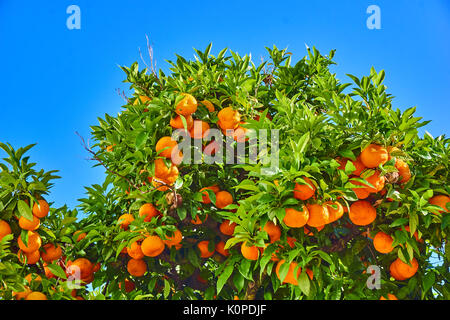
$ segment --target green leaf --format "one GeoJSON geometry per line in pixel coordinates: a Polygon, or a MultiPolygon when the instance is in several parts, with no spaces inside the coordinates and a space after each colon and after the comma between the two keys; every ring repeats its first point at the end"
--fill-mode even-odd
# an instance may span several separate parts
{"type": "Polygon", "coordinates": [[[226,282],[233,272],[234,268],[235,267],[231,264],[225,268],[225,269],[219,276],[217,282],[217,294],[219,294],[226,282]]]}
{"type": "Polygon", "coordinates": [[[31,221],[33,220],[33,216],[32,211],[29,205],[23,200],[19,200],[18,203],[18,210],[21,216],[31,221]]]}
{"type": "Polygon", "coordinates": [[[58,277],[63,279],[67,279],[67,277],[64,271],[61,266],[60,266],[56,264],[50,264],[47,266],[52,273],[58,277]]]}
{"type": "Polygon", "coordinates": [[[165,278],[164,281],[164,294],[163,292],[164,298],[167,298],[169,296],[170,292],[170,285],[169,280],[168,282],[165,278]]]}
{"type": "MultiPolygon", "coordinates": [[[[309,296],[311,287],[310,280],[306,271],[302,271],[299,277],[298,282],[300,288],[303,293],[307,296],[309,296]]],[[[298,271],[294,271],[294,275],[296,272],[298,271]]]]}
{"type": "Polygon", "coordinates": [[[429,271],[423,278],[423,292],[425,293],[434,285],[435,281],[435,273],[431,271],[429,271]]]}
{"type": "Polygon", "coordinates": [[[136,149],[141,149],[142,147],[145,143],[148,138],[148,136],[147,132],[143,131],[136,136],[136,141],[135,143],[136,149]]]}

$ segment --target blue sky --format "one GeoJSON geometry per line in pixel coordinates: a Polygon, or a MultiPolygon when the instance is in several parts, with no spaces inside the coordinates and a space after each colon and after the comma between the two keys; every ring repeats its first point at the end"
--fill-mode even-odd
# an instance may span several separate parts
{"type": "Polygon", "coordinates": [[[84,195],[84,186],[103,182],[103,170],[86,161],[87,155],[74,132],[79,131],[84,137],[89,137],[89,126],[97,124],[97,117],[119,112],[123,103],[115,89],[128,89],[122,82],[124,74],[116,65],[128,65],[139,59],[139,48],[146,48],[146,33],[153,44],[157,66],[167,71],[166,59],[174,59],[174,52],[189,58],[193,56],[193,47],[203,49],[213,41],[213,55],[225,46],[242,54],[251,53],[255,61],[266,54],[264,46],[288,47],[296,60],[306,55],[305,44],[317,47],[323,54],[337,48],[335,60],[339,63],[333,69],[342,81],[349,81],[345,74],[349,73],[359,76],[368,74],[371,66],[386,70],[386,83],[395,97],[394,104],[401,109],[417,105],[419,115],[433,122],[425,128],[435,136],[444,133],[448,135],[450,78],[450,2],[446,0],[411,0],[381,1],[376,0],[310,1],[218,1],[132,1],[102,0],[40,1],[0,0],[0,52],[1,70],[0,85],[2,89],[0,125],[0,141],[12,143],[16,148],[33,143],[39,143],[30,154],[39,167],[47,170],[58,169],[63,178],[56,182],[49,199],[59,206],[66,203],[71,207],[77,205],[77,199],[84,195]],[[67,7],[73,3],[81,8],[81,30],[70,30],[66,27],[67,7]],[[366,26],[367,15],[366,10],[369,5],[378,5],[381,10],[381,30],[369,30],[366,26]]]}

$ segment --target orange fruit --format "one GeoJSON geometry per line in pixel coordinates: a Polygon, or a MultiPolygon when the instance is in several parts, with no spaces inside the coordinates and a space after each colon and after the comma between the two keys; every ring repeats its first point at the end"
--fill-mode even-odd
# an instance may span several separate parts
{"type": "Polygon", "coordinates": [[[201,104],[205,106],[208,110],[209,112],[213,112],[215,111],[215,107],[214,106],[211,102],[207,100],[202,100],[204,101],[200,101],[201,104]]]}
{"type": "Polygon", "coordinates": [[[41,276],[36,274],[31,274],[31,273],[26,276],[25,275],[25,279],[30,285],[33,281],[37,282],[41,282],[42,280],[41,276]]]}
{"type": "Polygon", "coordinates": [[[248,259],[249,260],[257,260],[259,257],[260,252],[256,246],[247,246],[247,242],[243,242],[241,246],[241,252],[244,258],[248,259]]]}
{"type": "Polygon", "coordinates": [[[146,203],[142,205],[139,210],[139,216],[141,217],[145,217],[144,220],[146,222],[150,222],[153,217],[158,216],[159,212],[151,203],[146,203]]]}
{"type": "Polygon", "coordinates": [[[220,225],[219,229],[224,235],[231,236],[234,234],[234,231],[237,224],[234,222],[229,221],[231,220],[224,220],[220,225]]]}
{"type": "Polygon", "coordinates": [[[100,262],[97,262],[93,267],[93,271],[94,273],[100,270],[101,266],[100,262]]]}
{"type": "Polygon", "coordinates": [[[219,111],[218,116],[219,121],[218,124],[223,130],[230,129],[235,129],[240,122],[241,118],[239,112],[231,107],[227,107],[219,111]]]}
{"type": "Polygon", "coordinates": [[[294,190],[294,198],[301,200],[306,200],[310,198],[315,194],[316,188],[310,179],[306,177],[302,177],[305,181],[308,184],[300,184],[296,183],[294,190]]]}
{"type": "Polygon", "coordinates": [[[212,256],[214,254],[215,250],[209,251],[208,247],[209,245],[209,241],[208,241],[204,240],[206,241],[201,241],[198,243],[197,244],[198,249],[199,247],[200,253],[201,258],[208,258],[212,256]]]}
{"type": "Polygon", "coordinates": [[[192,127],[189,131],[191,138],[196,139],[201,139],[206,137],[210,128],[209,124],[207,122],[199,120],[194,120],[194,123],[192,127]]]}
{"type": "Polygon", "coordinates": [[[135,100],[133,104],[133,105],[146,104],[146,103],[151,101],[152,99],[147,96],[138,96],[135,100]]]}
{"type": "Polygon", "coordinates": [[[307,222],[307,225],[318,228],[319,227],[323,226],[328,223],[329,219],[329,212],[327,208],[327,206],[325,206],[318,204],[307,204],[307,208],[309,212],[309,218],[307,222]]]}
{"type": "Polygon", "coordinates": [[[364,188],[352,188],[352,189],[355,193],[358,199],[362,200],[363,199],[367,199],[365,198],[369,197],[370,193],[367,186],[361,182],[357,181],[349,181],[354,185],[361,186],[364,188]]]}
{"type": "MultiPolygon", "coordinates": [[[[315,234],[305,226],[304,227],[304,234],[309,236],[313,236],[315,234]]],[[[319,232],[323,229],[325,225],[321,225],[323,226],[316,227],[317,231],[319,232]]]]}
{"type": "Polygon", "coordinates": [[[446,206],[450,201],[450,197],[449,197],[445,195],[436,195],[429,199],[429,203],[433,205],[435,205],[440,207],[444,210],[440,210],[439,213],[448,212],[449,212],[446,206]]]}
{"type": "Polygon", "coordinates": [[[373,239],[373,243],[375,250],[381,253],[385,254],[390,252],[395,248],[391,245],[393,244],[393,240],[391,236],[381,231],[375,235],[373,239]]]}
{"type": "Polygon", "coordinates": [[[219,147],[220,147],[218,142],[214,140],[215,141],[212,141],[205,146],[203,147],[203,151],[206,155],[210,156],[214,156],[219,149],[219,147]]]}
{"type": "Polygon", "coordinates": [[[85,238],[87,235],[86,233],[81,231],[82,230],[77,230],[79,231],[75,231],[73,235],[75,236],[78,235],[76,241],[78,242],[85,238]]]}
{"type": "MultiPolygon", "coordinates": [[[[287,273],[282,283],[287,283],[295,285],[298,285],[298,277],[300,276],[301,272],[301,267],[297,267],[298,265],[296,262],[292,262],[289,264],[289,268],[287,273]],[[297,275],[295,276],[294,274],[296,267],[297,268],[297,275]]],[[[276,269],[276,273],[277,277],[281,282],[279,271],[281,267],[286,261],[283,259],[277,263],[276,269]]]]}
{"type": "Polygon", "coordinates": [[[199,225],[203,223],[208,217],[208,215],[206,214],[204,219],[203,221],[201,220],[199,215],[197,213],[195,220],[193,219],[192,218],[191,223],[195,225],[199,225]]]}
{"type": "Polygon", "coordinates": [[[246,136],[248,129],[240,126],[240,125],[234,130],[233,135],[233,139],[238,142],[241,143],[242,143],[249,140],[248,136],[247,138],[246,136]]]}
{"type": "MultiPolygon", "coordinates": [[[[184,126],[182,118],[180,117],[183,117],[179,115],[170,120],[170,126],[175,129],[184,129],[184,126]]],[[[188,131],[193,127],[194,123],[193,117],[190,115],[189,115],[185,117],[186,123],[186,128],[188,131]]]]}
{"type": "Polygon", "coordinates": [[[159,191],[165,192],[165,191],[169,190],[169,186],[173,185],[174,181],[170,181],[167,179],[156,177],[150,177],[149,180],[152,184],[155,189],[159,191]]]}
{"type": "Polygon", "coordinates": [[[372,185],[374,187],[367,186],[366,189],[369,193],[375,193],[379,192],[384,188],[385,184],[385,178],[384,176],[380,176],[380,172],[379,171],[375,171],[372,175],[366,178],[366,181],[372,185]]]}
{"type": "Polygon", "coordinates": [[[127,270],[129,274],[136,277],[140,277],[144,275],[147,271],[147,264],[141,259],[133,259],[133,258],[129,260],[127,264],[127,270]]]}
{"type": "Polygon", "coordinates": [[[28,231],[28,238],[27,247],[24,243],[21,238],[19,235],[18,242],[19,247],[23,252],[28,253],[38,250],[41,246],[42,242],[40,237],[38,233],[32,231],[28,231]]]}
{"type": "Polygon", "coordinates": [[[327,209],[329,214],[328,223],[330,223],[334,222],[338,220],[342,217],[344,213],[344,209],[342,205],[338,202],[337,201],[333,202],[329,201],[325,203],[325,205],[327,209]]]}
{"type": "Polygon", "coordinates": [[[272,221],[268,221],[265,225],[263,229],[265,231],[266,231],[270,239],[270,243],[273,243],[279,240],[281,236],[281,230],[279,226],[274,224],[272,221]]]}
{"type": "MultiPolygon", "coordinates": [[[[414,234],[413,236],[414,236],[416,241],[421,242],[423,242],[423,240],[418,238],[418,233],[416,230],[414,234]]],[[[410,233],[410,227],[408,226],[404,226],[405,231],[408,231],[406,232],[410,233]]]]}
{"type": "Polygon", "coordinates": [[[225,244],[225,242],[223,241],[221,241],[217,243],[215,247],[215,250],[222,255],[226,257],[229,256],[229,251],[225,249],[224,250],[225,244]]]}
{"type": "Polygon", "coordinates": [[[127,279],[126,278],[123,282],[119,282],[119,289],[123,289],[121,288],[124,287],[125,292],[129,293],[135,289],[135,283],[127,279]]]}
{"type": "Polygon", "coordinates": [[[163,179],[172,179],[175,177],[174,182],[179,175],[179,171],[177,167],[172,163],[169,169],[166,164],[164,160],[165,159],[159,158],[154,161],[155,169],[155,177],[163,179]]]}
{"type": "Polygon", "coordinates": [[[359,156],[355,159],[357,160],[352,161],[351,159],[346,158],[342,160],[338,158],[338,162],[341,164],[339,168],[338,166],[338,169],[343,170],[345,170],[346,165],[348,161],[351,161],[355,168],[355,170],[350,174],[357,176],[359,176],[365,168],[366,169],[365,165],[361,162],[360,156],[359,156]]]}
{"type": "Polygon", "coordinates": [[[9,224],[5,221],[0,219],[0,240],[2,240],[4,236],[5,236],[12,233],[12,231],[9,224]]]}
{"type": "Polygon", "coordinates": [[[388,293],[387,295],[387,299],[383,296],[381,296],[379,300],[398,300],[398,299],[394,294],[388,293]]]}
{"type": "Polygon", "coordinates": [[[297,239],[288,236],[287,238],[287,242],[290,247],[290,248],[294,248],[295,246],[295,241],[296,243],[297,239]]]}
{"type": "Polygon", "coordinates": [[[33,220],[29,220],[26,218],[22,216],[19,219],[19,225],[23,230],[34,231],[38,229],[40,225],[40,219],[33,215],[33,220]]]}
{"type": "Polygon", "coordinates": [[[220,191],[216,193],[216,207],[222,209],[229,205],[233,203],[233,198],[231,194],[229,192],[225,191],[220,191]]]}
{"type": "Polygon", "coordinates": [[[219,192],[220,190],[218,186],[216,185],[213,186],[201,188],[199,192],[202,192],[202,203],[207,204],[211,203],[208,192],[204,191],[207,190],[207,189],[212,191],[215,193],[219,192]]]}
{"type": "Polygon", "coordinates": [[[375,220],[376,216],[376,210],[368,201],[360,200],[355,202],[350,206],[349,217],[352,222],[356,225],[363,226],[371,224],[375,220]]]}
{"type": "Polygon", "coordinates": [[[141,249],[141,246],[138,241],[134,241],[128,248],[128,246],[126,247],[127,253],[130,257],[137,260],[140,259],[144,258],[144,255],[141,249]]]}
{"type": "Polygon", "coordinates": [[[391,275],[397,280],[405,280],[410,278],[415,275],[418,269],[418,263],[416,259],[414,257],[411,261],[411,266],[405,263],[398,258],[391,264],[391,275]]]}
{"type": "Polygon", "coordinates": [[[25,300],[47,300],[47,299],[46,295],[40,292],[31,292],[26,296],[25,300]]]}
{"type": "Polygon", "coordinates": [[[183,97],[184,96],[182,100],[176,105],[175,112],[180,115],[188,116],[195,112],[197,109],[198,104],[196,99],[191,95],[186,93],[182,93],[183,97]]]}
{"type": "Polygon", "coordinates": [[[313,271],[311,269],[307,268],[306,267],[306,272],[310,279],[311,280],[313,280],[314,276],[313,271]]]}
{"type": "Polygon", "coordinates": [[[147,256],[151,257],[155,257],[159,255],[163,252],[165,247],[164,243],[160,237],[156,235],[151,235],[153,236],[149,236],[145,239],[144,240],[141,245],[141,249],[144,255],[147,256]]]}
{"type": "Polygon", "coordinates": [[[365,148],[361,153],[360,155],[361,161],[367,168],[375,168],[387,162],[389,157],[389,154],[386,148],[382,146],[375,144],[371,144],[365,148]]]}
{"type": "Polygon", "coordinates": [[[93,266],[91,262],[88,259],[84,258],[78,258],[68,265],[66,269],[67,276],[71,275],[77,277],[82,280],[87,278],[91,276],[93,272],[93,266]]]}
{"type": "Polygon", "coordinates": [[[55,244],[50,243],[43,245],[43,250],[41,254],[43,261],[50,263],[53,261],[60,259],[62,255],[62,249],[58,244],[55,248],[55,244]]]}
{"type": "Polygon", "coordinates": [[[32,292],[30,288],[26,286],[25,285],[25,290],[21,292],[14,292],[12,293],[13,297],[17,300],[25,300],[28,295],[32,292]]]}
{"type": "Polygon", "coordinates": [[[172,158],[172,153],[175,152],[175,155],[178,149],[178,143],[170,137],[169,136],[165,136],[158,140],[158,141],[155,147],[156,151],[158,154],[158,156],[168,158],[172,158]]]}
{"type": "Polygon", "coordinates": [[[409,167],[407,163],[401,159],[396,158],[395,167],[396,167],[401,178],[399,181],[401,183],[405,183],[409,181],[411,177],[411,172],[409,167]]]}
{"type": "Polygon", "coordinates": [[[40,258],[40,254],[39,250],[34,251],[30,252],[24,252],[21,250],[19,250],[17,255],[19,259],[20,262],[24,264],[27,263],[28,265],[32,265],[37,263],[38,262],[40,258]]]}
{"type": "Polygon", "coordinates": [[[173,235],[172,236],[166,235],[166,240],[163,240],[163,241],[169,248],[173,246],[175,246],[181,243],[183,236],[180,230],[176,229],[173,233],[173,235]]]}
{"type": "Polygon", "coordinates": [[[109,145],[106,147],[106,151],[108,152],[112,152],[114,149],[115,144],[111,145],[109,145]]]}
{"type": "Polygon", "coordinates": [[[46,217],[49,212],[49,207],[48,203],[44,200],[38,200],[38,203],[34,203],[32,211],[33,215],[37,217],[38,218],[42,218],[46,217]]]}
{"type": "Polygon", "coordinates": [[[125,230],[127,230],[130,224],[135,220],[133,216],[134,215],[128,214],[124,214],[119,217],[118,222],[121,228],[125,230]]]}

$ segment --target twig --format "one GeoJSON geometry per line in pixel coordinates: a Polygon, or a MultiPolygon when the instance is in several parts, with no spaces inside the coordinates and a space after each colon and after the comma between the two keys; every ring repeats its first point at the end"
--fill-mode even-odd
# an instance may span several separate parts
{"type": "Polygon", "coordinates": [[[130,101],[126,96],[123,90],[122,89],[122,93],[118,87],[116,90],[119,96],[123,98],[127,103],[128,104],[130,104],[130,101]]]}

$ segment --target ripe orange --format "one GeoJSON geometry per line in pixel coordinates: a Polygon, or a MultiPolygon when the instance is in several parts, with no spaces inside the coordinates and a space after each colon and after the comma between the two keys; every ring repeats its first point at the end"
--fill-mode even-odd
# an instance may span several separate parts
{"type": "Polygon", "coordinates": [[[4,236],[5,236],[12,233],[12,231],[9,224],[5,221],[0,219],[0,240],[2,240],[4,236]]]}
{"type": "Polygon", "coordinates": [[[42,280],[41,276],[37,274],[31,274],[31,273],[26,276],[25,275],[25,279],[30,285],[33,281],[37,282],[41,282],[42,280]]]}
{"type": "Polygon", "coordinates": [[[175,152],[175,155],[178,149],[178,143],[170,137],[169,136],[165,136],[158,140],[158,141],[155,147],[156,151],[157,152],[159,156],[167,158],[172,158],[172,153],[175,152]]]}
{"type": "Polygon", "coordinates": [[[286,208],[285,211],[285,218],[284,216],[283,221],[288,227],[295,228],[299,228],[305,226],[309,218],[309,212],[306,206],[302,205],[301,211],[291,208],[286,208]]]}
{"type": "Polygon", "coordinates": [[[207,100],[202,100],[204,101],[200,101],[201,104],[205,106],[208,110],[209,112],[213,112],[215,111],[215,107],[214,106],[211,102],[207,100]]]}
{"type": "Polygon", "coordinates": [[[128,214],[124,214],[120,216],[118,220],[118,223],[122,229],[127,230],[130,224],[135,220],[133,216],[134,215],[128,214]]]}
{"type": "Polygon", "coordinates": [[[391,245],[393,244],[393,240],[391,236],[381,231],[375,235],[373,239],[373,243],[375,250],[381,253],[385,254],[390,252],[395,248],[391,245]]]}
{"type": "Polygon", "coordinates": [[[444,210],[440,210],[439,213],[448,212],[449,212],[446,206],[450,201],[450,197],[449,197],[445,195],[436,195],[429,199],[429,203],[433,205],[439,206],[444,210]]]}
{"type": "Polygon", "coordinates": [[[40,254],[39,250],[34,251],[30,252],[23,252],[23,251],[19,249],[17,256],[18,256],[20,262],[24,264],[32,265],[37,263],[38,262],[40,258],[40,254]]]}
{"type": "Polygon", "coordinates": [[[225,191],[220,191],[216,193],[216,207],[222,209],[229,205],[233,203],[233,198],[231,194],[229,192],[225,191]]]}
{"type": "Polygon", "coordinates": [[[176,246],[181,243],[183,236],[180,230],[176,229],[173,233],[173,235],[172,236],[166,235],[166,240],[163,240],[163,241],[170,249],[172,246],[176,246]]]}
{"type": "Polygon", "coordinates": [[[375,220],[376,216],[376,210],[368,201],[360,200],[355,202],[350,206],[349,217],[352,222],[356,225],[363,226],[371,224],[375,220]]]}
{"type": "Polygon", "coordinates": [[[77,277],[82,280],[87,278],[91,276],[93,272],[93,266],[91,262],[88,259],[84,258],[79,258],[68,264],[66,271],[67,275],[71,275],[77,277]]]}
{"type": "Polygon", "coordinates": [[[28,240],[27,247],[24,243],[21,238],[19,235],[18,242],[19,247],[23,252],[28,253],[38,250],[41,246],[42,242],[40,237],[38,233],[32,231],[28,231],[28,240]]]}
{"type": "Polygon", "coordinates": [[[127,253],[131,258],[136,259],[140,259],[144,258],[144,255],[141,249],[141,246],[138,241],[134,241],[128,248],[128,246],[126,247],[127,253]]]}
{"type": "Polygon", "coordinates": [[[191,95],[186,93],[182,93],[183,97],[183,98],[176,106],[175,112],[180,115],[188,116],[195,112],[197,109],[198,104],[196,99],[191,95]]]}
{"type": "Polygon", "coordinates": [[[93,267],[93,271],[94,273],[100,270],[101,266],[100,262],[97,262],[93,267]]]}
{"type": "Polygon", "coordinates": [[[26,296],[25,300],[47,300],[47,299],[46,295],[40,292],[31,292],[26,296]]]}
{"type": "Polygon", "coordinates": [[[225,249],[224,250],[225,244],[225,242],[223,241],[221,241],[217,243],[215,247],[215,250],[222,255],[226,257],[229,256],[229,251],[225,249]]]}
{"type": "Polygon", "coordinates": [[[201,258],[208,258],[212,256],[214,254],[215,250],[209,251],[208,247],[209,243],[209,241],[204,240],[206,241],[201,241],[198,243],[197,244],[198,249],[200,250],[200,254],[201,258]]]}
{"type": "Polygon", "coordinates": [[[379,192],[384,188],[385,184],[385,178],[384,176],[380,176],[380,172],[379,171],[375,171],[372,175],[366,178],[366,181],[372,185],[374,187],[367,186],[366,190],[370,193],[375,193],[379,192]]]}
{"type": "Polygon", "coordinates": [[[151,101],[152,99],[147,96],[138,96],[135,100],[133,104],[133,105],[146,104],[146,103],[151,101]]]}
{"type": "Polygon", "coordinates": [[[159,213],[159,211],[150,203],[146,203],[141,206],[139,210],[139,216],[141,217],[145,217],[144,220],[146,222],[150,222],[152,218],[158,215],[159,213]]]}
{"type": "Polygon", "coordinates": [[[210,128],[209,124],[207,122],[199,120],[194,120],[194,123],[192,127],[189,131],[191,138],[196,139],[201,139],[206,137],[210,128]]]}
{"type": "MultiPolygon", "coordinates": [[[[414,235],[415,240],[419,242],[423,242],[423,239],[419,239],[418,234],[417,230],[416,232],[415,230],[413,237],[414,235]]],[[[410,232],[410,228],[407,224],[407,226],[404,226],[405,232],[406,230],[409,234],[410,232]]]]}
{"type": "Polygon", "coordinates": [[[38,203],[34,203],[32,211],[33,215],[37,217],[38,218],[42,218],[46,217],[49,212],[49,207],[48,203],[44,200],[38,200],[38,203]]]}
{"type": "Polygon", "coordinates": [[[265,225],[263,229],[265,231],[266,231],[270,239],[270,243],[273,243],[279,240],[281,236],[281,230],[279,226],[274,224],[272,221],[268,221],[265,225]]]}
{"type": "Polygon", "coordinates": [[[239,112],[231,107],[227,107],[219,111],[218,116],[219,121],[218,124],[223,130],[231,129],[235,129],[238,125],[240,122],[241,118],[239,112]]]}
{"type": "Polygon", "coordinates": [[[129,293],[135,289],[135,283],[127,279],[126,278],[123,282],[119,282],[119,289],[123,289],[121,288],[124,287],[125,292],[129,293]]]}
{"type": "Polygon", "coordinates": [[[361,159],[361,162],[368,168],[375,168],[387,162],[389,157],[389,154],[386,148],[382,146],[374,144],[371,144],[365,148],[361,153],[360,155],[361,159]]]}
{"type": "Polygon", "coordinates": [[[329,201],[325,203],[325,205],[327,209],[329,214],[328,223],[330,223],[334,222],[338,220],[342,217],[344,213],[344,209],[342,205],[337,201],[333,202],[329,201]],[[333,208],[336,207],[338,208],[333,208]]]}
{"type": "Polygon", "coordinates": [[[40,225],[40,219],[33,215],[33,220],[29,220],[23,216],[19,218],[19,225],[23,230],[34,231],[38,229],[40,225]]]}
{"type": "Polygon", "coordinates": [[[363,200],[361,199],[366,199],[370,194],[370,193],[367,186],[361,182],[357,181],[350,181],[353,185],[362,186],[362,188],[352,188],[352,189],[355,193],[358,199],[363,200]]]}
{"type": "Polygon", "coordinates": [[[310,198],[315,194],[316,188],[310,179],[306,177],[302,177],[305,181],[308,184],[300,184],[296,183],[294,190],[294,198],[301,200],[306,200],[310,198]]]}
{"type": "Polygon", "coordinates": [[[238,142],[241,143],[242,143],[249,140],[248,136],[247,138],[246,136],[248,129],[240,126],[239,124],[235,130],[234,129],[233,135],[233,139],[238,142]]]}
{"type": "Polygon", "coordinates": [[[127,264],[127,270],[131,276],[140,277],[144,275],[147,271],[147,264],[141,259],[130,259],[127,264]]]}
{"type": "Polygon", "coordinates": [[[313,280],[314,276],[313,271],[311,269],[307,268],[306,267],[306,272],[310,279],[311,280],[313,280]]]}
{"type": "Polygon", "coordinates": [[[235,228],[237,224],[234,222],[229,221],[231,220],[224,220],[220,225],[219,230],[225,235],[232,236],[234,233],[235,228]]]}
{"type": "Polygon", "coordinates": [[[204,219],[203,221],[201,220],[199,215],[197,213],[195,220],[193,219],[192,218],[191,223],[195,225],[199,225],[203,223],[208,217],[208,215],[206,214],[204,219]]]}
{"type": "Polygon", "coordinates": [[[418,269],[418,263],[416,259],[414,257],[411,261],[411,266],[410,266],[402,261],[398,258],[390,265],[391,275],[397,280],[405,280],[410,278],[415,275],[418,269]]]}
{"type": "Polygon", "coordinates": [[[168,190],[170,185],[171,187],[176,179],[171,179],[171,180],[157,177],[149,177],[149,181],[153,184],[152,185],[156,190],[164,192],[168,190]]]}
{"type": "Polygon", "coordinates": [[[287,242],[290,247],[290,248],[294,248],[295,246],[295,241],[296,243],[297,239],[288,236],[287,238],[287,242]]]}
{"type": "Polygon", "coordinates": [[[379,300],[398,300],[398,299],[394,294],[388,293],[387,295],[387,299],[383,296],[381,296],[379,300]]]}
{"type": "Polygon", "coordinates": [[[248,259],[249,260],[257,260],[259,257],[260,252],[256,246],[247,246],[247,242],[243,242],[241,246],[241,252],[244,258],[248,259]]]}
{"type": "MultiPolygon", "coordinates": [[[[298,277],[300,276],[301,272],[301,267],[297,267],[298,265],[296,262],[292,262],[289,264],[289,268],[287,273],[282,283],[287,283],[295,285],[298,285],[298,277]],[[294,274],[296,267],[297,268],[297,275],[295,276],[294,274]]],[[[283,259],[277,263],[276,269],[276,273],[277,277],[281,282],[279,271],[281,267],[286,261],[283,259]]]]}
{"type": "Polygon", "coordinates": [[[141,245],[141,249],[144,255],[147,256],[151,257],[155,257],[159,255],[163,252],[165,247],[164,243],[160,237],[156,235],[151,235],[153,236],[149,236],[145,239],[144,240],[141,245]]]}
{"type": "Polygon", "coordinates": [[[27,286],[25,286],[25,290],[21,292],[14,292],[12,293],[13,297],[17,300],[25,300],[28,295],[32,292],[30,288],[27,286]]]}
{"type": "Polygon", "coordinates": [[[78,230],[73,233],[74,236],[78,235],[76,241],[78,242],[84,239],[87,235],[86,233],[81,231],[82,230],[78,230]]]}
{"type": "MultiPolygon", "coordinates": [[[[304,227],[304,234],[309,236],[313,236],[315,234],[305,226],[304,227]]],[[[325,226],[326,225],[321,225],[323,226],[316,227],[317,231],[320,232],[325,226]]]]}
{"type": "Polygon", "coordinates": [[[307,225],[318,228],[319,227],[323,226],[328,223],[329,219],[329,212],[327,208],[327,206],[325,206],[318,204],[307,204],[307,208],[309,212],[309,218],[307,222],[307,225]]]}
{"type": "Polygon", "coordinates": [[[112,152],[114,150],[114,146],[117,144],[112,144],[114,145],[109,145],[106,147],[106,151],[108,152],[112,152]]]}
{"type": "MultiPolygon", "coordinates": [[[[184,129],[184,126],[183,121],[180,115],[179,115],[170,120],[170,126],[175,129],[184,129]]],[[[185,117],[186,123],[186,128],[188,131],[193,127],[194,123],[193,117],[190,115],[189,115],[185,117]]]]}
{"type": "Polygon", "coordinates": [[[215,186],[205,187],[201,189],[200,188],[200,192],[202,192],[202,203],[207,204],[211,203],[208,192],[204,191],[207,190],[207,189],[212,191],[215,193],[219,192],[220,190],[218,186],[217,185],[213,185],[215,186]]]}
{"type": "Polygon", "coordinates": [[[409,181],[411,177],[411,172],[409,167],[407,163],[401,159],[396,158],[395,166],[397,169],[401,178],[399,181],[401,183],[405,183],[409,181]]]}
{"type": "Polygon", "coordinates": [[[210,156],[214,156],[219,149],[219,144],[217,141],[213,140],[205,146],[203,147],[203,151],[206,155],[210,156]]]}
{"type": "Polygon", "coordinates": [[[155,177],[165,179],[172,179],[175,181],[179,174],[179,171],[177,167],[172,163],[170,167],[167,167],[166,163],[165,163],[164,159],[160,158],[159,158],[154,161],[155,169],[155,177]]]}
{"type": "Polygon", "coordinates": [[[48,243],[43,246],[43,251],[41,255],[42,258],[44,262],[50,263],[53,261],[60,259],[62,255],[62,249],[58,244],[55,248],[55,245],[51,243],[48,243]]]}
{"type": "Polygon", "coordinates": [[[360,156],[359,156],[355,159],[357,160],[352,161],[351,159],[346,158],[342,160],[338,158],[338,162],[341,164],[339,168],[337,169],[344,170],[348,161],[351,161],[355,168],[355,172],[354,170],[351,174],[357,176],[359,176],[365,168],[366,169],[365,165],[361,162],[360,156]]]}

